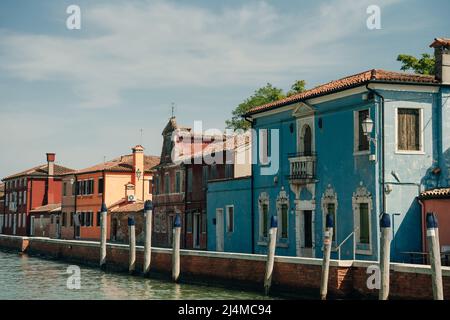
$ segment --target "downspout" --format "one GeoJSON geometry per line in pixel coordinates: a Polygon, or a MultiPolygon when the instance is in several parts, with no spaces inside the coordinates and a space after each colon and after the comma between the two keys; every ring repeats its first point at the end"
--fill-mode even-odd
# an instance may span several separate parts
{"type": "MultiPolygon", "coordinates": [[[[380,134],[381,146],[376,148],[381,149],[381,180],[379,176],[378,178],[381,184],[381,191],[382,195],[381,197],[382,203],[380,216],[386,212],[386,205],[385,182],[385,136],[384,132],[385,124],[385,115],[384,111],[385,101],[384,97],[374,89],[369,88],[370,83],[367,83],[365,87],[368,91],[372,93],[376,96],[380,98],[379,113],[378,117],[381,117],[380,134]]],[[[380,240],[378,236],[377,241],[378,246],[377,251],[377,260],[379,260],[380,246],[380,240]]],[[[380,228],[379,225],[379,219],[377,219],[377,233],[380,228]]],[[[395,232],[395,230],[392,231],[395,232]]]]}
{"type": "MultiPolygon", "coordinates": [[[[255,137],[252,136],[252,142],[251,140],[252,147],[251,154],[252,152],[251,169],[251,178],[250,176],[251,184],[251,236],[251,253],[254,254],[255,252],[255,235],[254,233],[255,229],[255,225],[254,200],[254,179],[253,166],[253,162],[256,160],[252,158],[254,154],[253,146],[255,142],[255,137]]],[[[252,118],[244,117],[244,120],[250,123],[251,128],[253,129],[253,120],[252,118]]],[[[256,144],[257,146],[257,141],[256,144]]]]}
{"type": "Polygon", "coordinates": [[[420,204],[421,208],[421,215],[422,229],[421,227],[422,235],[422,251],[425,252],[426,252],[426,238],[424,233],[423,232],[425,225],[425,206],[422,200],[418,197],[418,203],[420,204]]]}

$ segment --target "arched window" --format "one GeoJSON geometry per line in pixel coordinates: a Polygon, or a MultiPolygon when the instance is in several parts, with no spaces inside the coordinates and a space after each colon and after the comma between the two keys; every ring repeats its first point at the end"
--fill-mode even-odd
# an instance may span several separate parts
{"type": "Polygon", "coordinates": [[[309,125],[305,125],[303,131],[303,151],[305,156],[311,156],[312,154],[312,134],[311,129],[309,125]]]}

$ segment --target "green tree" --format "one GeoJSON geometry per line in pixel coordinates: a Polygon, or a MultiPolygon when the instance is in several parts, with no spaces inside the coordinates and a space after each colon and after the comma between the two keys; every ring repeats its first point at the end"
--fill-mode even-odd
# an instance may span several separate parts
{"type": "Polygon", "coordinates": [[[300,93],[305,91],[305,86],[306,84],[305,80],[297,80],[291,87],[291,89],[287,92],[287,96],[290,96],[295,94],[300,93]]]}
{"type": "Polygon", "coordinates": [[[256,90],[253,95],[248,98],[243,102],[236,107],[232,112],[232,118],[226,121],[226,127],[234,130],[243,129],[248,129],[250,126],[249,122],[248,122],[241,117],[254,107],[273,102],[291,95],[305,91],[305,80],[297,80],[291,87],[291,88],[286,95],[282,89],[274,87],[272,84],[268,83],[263,87],[256,90]]]}
{"type": "Polygon", "coordinates": [[[397,56],[397,61],[401,62],[402,64],[401,70],[405,71],[409,70],[413,70],[416,74],[433,75],[434,73],[435,59],[429,54],[426,53],[422,54],[420,59],[410,55],[405,54],[401,54],[397,56]]]}
{"type": "Polygon", "coordinates": [[[248,98],[243,102],[236,107],[232,112],[232,116],[231,120],[226,121],[227,128],[230,128],[235,130],[240,129],[248,129],[251,125],[241,117],[248,112],[251,108],[275,101],[284,98],[285,96],[282,89],[277,88],[273,86],[268,82],[267,85],[263,87],[256,90],[253,95],[248,98]]]}

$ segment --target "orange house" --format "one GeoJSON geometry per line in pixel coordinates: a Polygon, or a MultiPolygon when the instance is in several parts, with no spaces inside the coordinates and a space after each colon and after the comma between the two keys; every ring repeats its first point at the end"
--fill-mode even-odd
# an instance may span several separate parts
{"type": "Polygon", "coordinates": [[[132,149],[132,154],[121,156],[114,159],[64,176],[62,188],[61,228],[60,237],[66,239],[85,239],[98,240],[100,236],[100,210],[103,202],[108,208],[107,237],[110,238],[111,222],[110,210],[128,203],[141,202],[152,199],[152,167],[159,163],[159,157],[144,155],[144,148],[139,145],[132,149]]]}
{"type": "MultiPolygon", "coordinates": [[[[450,257],[450,188],[436,188],[438,189],[428,190],[421,193],[419,200],[422,206],[422,224],[423,226],[422,237],[423,252],[428,252],[427,246],[426,229],[426,214],[433,211],[436,215],[438,221],[440,249],[442,253],[446,255],[447,259],[450,257]]],[[[448,261],[446,263],[448,266],[448,261]]]]}

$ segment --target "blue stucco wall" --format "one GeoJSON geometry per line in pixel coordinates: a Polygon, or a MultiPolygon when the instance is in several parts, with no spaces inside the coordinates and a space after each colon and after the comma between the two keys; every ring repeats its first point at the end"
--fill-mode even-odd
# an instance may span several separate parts
{"type": "MultiPolygon", "coordinates": [[[[295,196],[290,189],[288,178],[290,169],[289,166],[288,153],[296,153],[296,124],[295,120],[292,116],[292,111],[285,111],[274,115],[257,118],[254,123],[253,127],[258,133],[260,129],[273,129],[278,130],[279,138],[277,142],[279,145],[279,167],[276,174],[272,175],[265,175],[261,174],[261,166],[257,164],[252,165],[252,172],[254,180],[253,198],[255,215],[254,228],[254,240],[256,244],[255,249],[256,253],[264,254],[267,253],[267,239],[260,238],[259,231],[259,222],[258,200],[261,193],[264,192],[268,194],[269,198],[269,216],[276,215],[276,200],[282,188],[289,194],[289,202],[288,239],[281,239],[276,249],[276,255],[296,256],[295,237],[295,204],[294,202],[295,196]]],[[[269,152],[272,157],[276,155],[269,152]]]]}
{"type": "Polygon", "coordinates": [[[251,178],[240,178],[230,180],[208,182],[207,205],[208,234],[207,245],[207,250],[212,251],[216,251],[216,224],[213,222],[216,217],[216,209],[221,208],[224,210],[223,232],[224,236],[224,252],[252,253],[251,208],[251,178]],[[234,231],[231,233],[226,232],[226,206],[234,205],[234,231]]]}
{"type": "MultiPolygon", "coordinates": [[[[372,195],[371,227],[371,234],[372,254],[356,255],[356,259],[375,260],[377,251],[377,213],[376,170],[377,162],[369,160],[369,154],[354,154],[354,112],[365,109],[369,109],[371,118],[375,121],[377,117],[373,101],[364,101],[361,93],[316,105],[316,149],[318,156],[318,164],[317,169],[318,181],[316,185],[316,222],[315,226],[316,240],[316,257],[322,257],[322,253],[324,222],[324,214],[321,204],[322,196],[329,185],[333,188],[337,196],[337,205],[335,226],[336,248],[354,231],[354,216],[352,202],[353,193],[361,186],[365,187],[372,195]],[[319,121],[322,121],[322,128],[319,128],[319,121]]],[[[341,259],[353,259],[353,236],[341,246],[341,259]]],[[[334,250],[331,257],[338,258],[338,253],[334,250]]],[[[375,147],[371,145],[371,153],[375,153],[375,147]]]]}
{"type": "MultiPolygon", "coordinates": [[[[390,172],[395,172],[401,181],[411,185],[390,184],[391,191],[386,195],[386,211],[391,214],[393,225],[393,238],[391,254],[392,261],[407,261],[405,252],[421,252],[421,208],[416,198],[420,183],[422,190],[440,186],[448,186],[450,181],[449,169],[450,165],[450,88],[440,88],[441,92],[432,91],[407,91],[398,87],[387,90],[377,90],[385,99],[384,111],[385,159],[385,177],[380,176],[382,172],[381,133],[381,99],[375,96],[375,100],[365,100],[361,92],[341,98],[312,105],[315,109],[314,124],[315,150],[317,154],[317,174],[318,178],[313,196],[305,189],[300,190],[300,200],[315,199],[314,235],[315,241],[315,257],[322,257],[323,217],[321,199],[328,186],[332,187],[337,194],[338,204],[336,216],[336,247],[354,230],[354,214],[352,197],[359,187],[364,187],[372,196],[371,225],[371,251],[357,254],[355,258],[365,260],[377,260],[379,248],[379,216],[382,211],[382,190],[381,181],[396,182],[390,172]],[[396,111],[398,107],[421,108],[423,120],[423,152],[414,154],[399,153],[396,149],[396,111]],[[372,143],[370,153],[376,155],[376,161],[370,160],[368,154],[359,154],[354,152],[354,112],[363,109],[369,109],[371,118],[375,121],[375,128],[372,136],[378,139],[376,143],[372,143]],[[432,169],[438,165],[442,170],[441,175],[436,176],[431,173],[432,169]]],[[[277,255],[296,255],[295,204],[295,195],[291,190],[287,176],[289,172],[288,154],[297,152],[297,135],[296,120],[292,114],[292,109],[256,118],[253,128],[257,130],[264,129],[279,129],[279,170],[275,175],[261,176],[261,166],[257,164],[253,165],[254,186],[253,197],[255,214],[254,237],[257,253],[266,253],[266,247],[259,235],[258,197],[263,191],[269,195],[270,216],[276,214],[276,199],[282,187],[289,193],[289,239],[277,247],[277,255]]],[[[341,259],[353,259],[353,239],[351,238],[341,246],[341,259]]],[[[336,250],[331,256],[338,258],[336,250]]]]}

